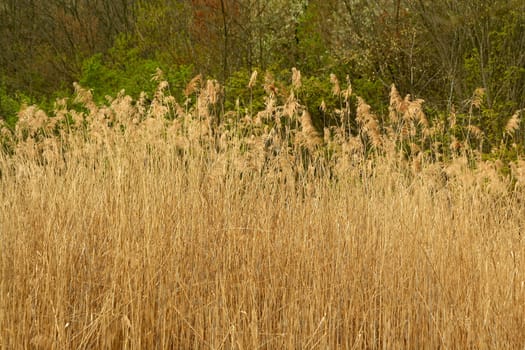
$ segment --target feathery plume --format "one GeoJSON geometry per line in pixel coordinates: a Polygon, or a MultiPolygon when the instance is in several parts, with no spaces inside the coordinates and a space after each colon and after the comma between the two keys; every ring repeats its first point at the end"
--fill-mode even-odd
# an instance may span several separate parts
{"type": "Polygon", "coordinates": [[[258,74],[257,70],[254,70],[252,73],[249,81],[248,88],[252,89],[255,85],[257,78],[258,74]]]}
{"type": "Polygon", "coordinates": [[[187,98],[188,97],[196,91],[198,90],[202,81],[202,76],[203,75],[199,74],[193,78],[187,85],[185,89],[184,94],[187,98]]]}
{"type": "Polygon", "coordinates": [[[472,113],[473,108],[475,108],[479,109],[481,106],[483,102],[485,96],[486,90],[483,88],[476,88],[470,101],[470,108],[469,112],[472,113]]]}
{"type": "Polygon", "coordinates": [[[299,89],[302,85],[301,78],[301,74],[299,70],[298,71],[295,67],[293,68],[292,69],[292,85],[295,89],[299,89]]]}
{"type": "Polygon", "coordinates": [[[508,121],[505,128],[505,132],[510,135],[514,134],[517,129],[518,131],[520,124],[521,120],[519,116],[519,113],[522,111],[516,111],[508,121]]]}
{"type": "Polygon", "coordinates": [[[304,110],[301,117],[301,123],[302,131],[306,139],[308,145],[311,146],[317,145],[322,143],[322,139],[319,132],[318,132],[313,123],[312,118],[310,114],[307,110],[304,110]]]}
{"type": "Polygon", "coordinates": [[[333,86],[332,88],[332,92],[334,96],[340,96],[341,92],[341,90],[338,78],[337,77],[335,74],[331,73],[330,76],[330,82],[331,82],[333,86]]]}
{"type": "Polygon", "coordinates": [[[449,119],[449,128],[452,129],[456,126],[457,119],[456,112],[454,105],[451,106],[451,107],[449,119]]]}
{"type": "Polygon", "coordinates": [[[342,93],[345,101],[348,102],[348,101],[352,94],[352,87],[350,79],[351,78],[347,75],[346,79],[347,81],[347,87],[342,93]]]}
{"type": "Polygon", "coordinates": [[[483,138],[484,134],[482,130],[478,127],[474,125],[468,125],[467,128],[468,133],[474,137],[479,140],[483,138]]]}

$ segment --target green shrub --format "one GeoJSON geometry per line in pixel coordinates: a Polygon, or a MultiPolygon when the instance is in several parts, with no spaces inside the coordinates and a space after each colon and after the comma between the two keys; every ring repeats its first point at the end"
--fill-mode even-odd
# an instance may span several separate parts
{"type": "MultiPolygon", "coordinates": [[[[81,76],[79,82],[83,87],[92,89],[94,97],[96,102],[101,103],[105,101],[105,96],[116,96],[123,88],[127,94],[137,99],[141,92],[145,92],[151,97],[157,88],[158,82],[151,78],[157,74],[157,68],[162,71],[165,79],[169,82],[173,91],[179,93],[184,90],[184,86],[192,78],[193,72],[193,66],[169,66],[155,59],[145,58],[141,56],[139,49],[132,47],[125,39],[119,39],[106,55],[100,54],[96,54],[85,60],[83,64],[81,76]]],[[[183,97],[175,95],[181,99],[183,97]]]]}

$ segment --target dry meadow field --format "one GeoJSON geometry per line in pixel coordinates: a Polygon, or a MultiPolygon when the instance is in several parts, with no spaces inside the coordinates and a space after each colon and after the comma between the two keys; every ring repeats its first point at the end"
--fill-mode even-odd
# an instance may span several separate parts
{"type": "MultiPolygon", "coordinates": [[[[58,101],[52,117],[32,106],[22,110],[16,129],[2,128],[3,149],[0,153],[0,349],[514,349],[525,347],[525,160],[507,163],[483,158],[477,150],[479,131],[474,126],[466,139],[442,142],[455,121],[451,115],[446,124],[427,120],[419,100],[402,99],[393,87],[389,115],[377,116],[364,101],[334,82],[334,94],[340,95],[341,126],[321,130],[313,125],[311,114],[292,95],[281,102],[268,90],[265,110],[255,113],[217,111],[221,88],[214,82],[194,79],[185,92],[195,103],[179,106],[162,81],[151,103],[119,95],[103,107],[94,104],[89,92],[77,86],[77,108],[71,108],[68,101],[58,101]],[[354,119],[358,127],[349,132],[348,117],[354,119]],[[351,97],[357,102],[355,112],[349,108],[351,97]]],[[[510,117],[506,132],[511,137],[520,116],[510,117]]],[[[294,86],[300,85],[300,76],[294,70],[294,86]]]]}

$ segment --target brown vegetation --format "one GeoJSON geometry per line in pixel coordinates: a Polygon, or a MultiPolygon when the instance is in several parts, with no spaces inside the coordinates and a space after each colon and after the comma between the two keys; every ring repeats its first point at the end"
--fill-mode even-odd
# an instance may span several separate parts
{"type": "MultiPolygon", "coordinates": [[[[389,117],[379,118],[360,97],[357,112],[358,130],[354,132],[344,125],[317,131],[310,115],[292,94],[284,106],[278,106],[270,93],[266,110],[255,115],[216,111],[220,86],[195,79],[185,93],[197,103],[180,107],[168,93],[162,81],[151,104],[120,95],[103,108],[93,103],[90,93],[77,86],[78,102],[84,105],[84,113],[69,108],[66,101],[58,101],[52,118],[32,106],[22,111],[15,131],[2,130],[4,150],[0,154],[0,348],[124,348],[197,349],[522,348],[525,344],[525,247],[522,233],[525,227],[525,162],[521,160],[506,165],[496,161],[483,161],[476,152],[477,140],[451,140],[447,145],[436,145],[447,133],[445,126],[428,121],[421,109],[421,100],[402,99],[393,86],[389,117]]],[[[516,114],[506,127],[510,138],[520,115],[516,114]]],[[[300,74],[295,73],[294,87],[300,86],[300,74]]],[[[350,99],[350,87],[343,98],[350,99]]],[[[338,86],[333,93],[343,94],[338,86]]]]}

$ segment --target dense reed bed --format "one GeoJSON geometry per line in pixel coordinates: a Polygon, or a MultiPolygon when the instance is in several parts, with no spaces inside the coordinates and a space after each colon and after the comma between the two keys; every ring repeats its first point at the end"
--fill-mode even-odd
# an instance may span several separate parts
{"type": "MultiPolygon", "coordinates": [[[[54,349],[77,348],[170,349],[322,349],[523,348],[525,341],[525,250],[524,161],[508,162],[482,160],[475,136],[439,145],[449,131],[424,115],[420,100],[401,99],[393,87],[390,116],[377,117],[363,99],[355,98],[355,110],[350,110],[351,89],[342,90],[334,83],[334,92],[347,102],[340,107],[341,125],[320,130],[293,94],[281,104],[269,89],[265,110],[251,115],[217,110],[220,88],[215,82],[203,83],[198,78],[188,85],[187,94],[195,103],[180,107],[161,84],[151,103],[120,95],[103,107],[94,105],[89,92],[77,87],[80,110],[60,101],[52,117],[32,106],[22,110],[16,130],[3,129],[3,149],[0,160],[0,347],[54,349]]],[[[294,70],[294,87],[300,86],[300,74],[294,70]]]]}

